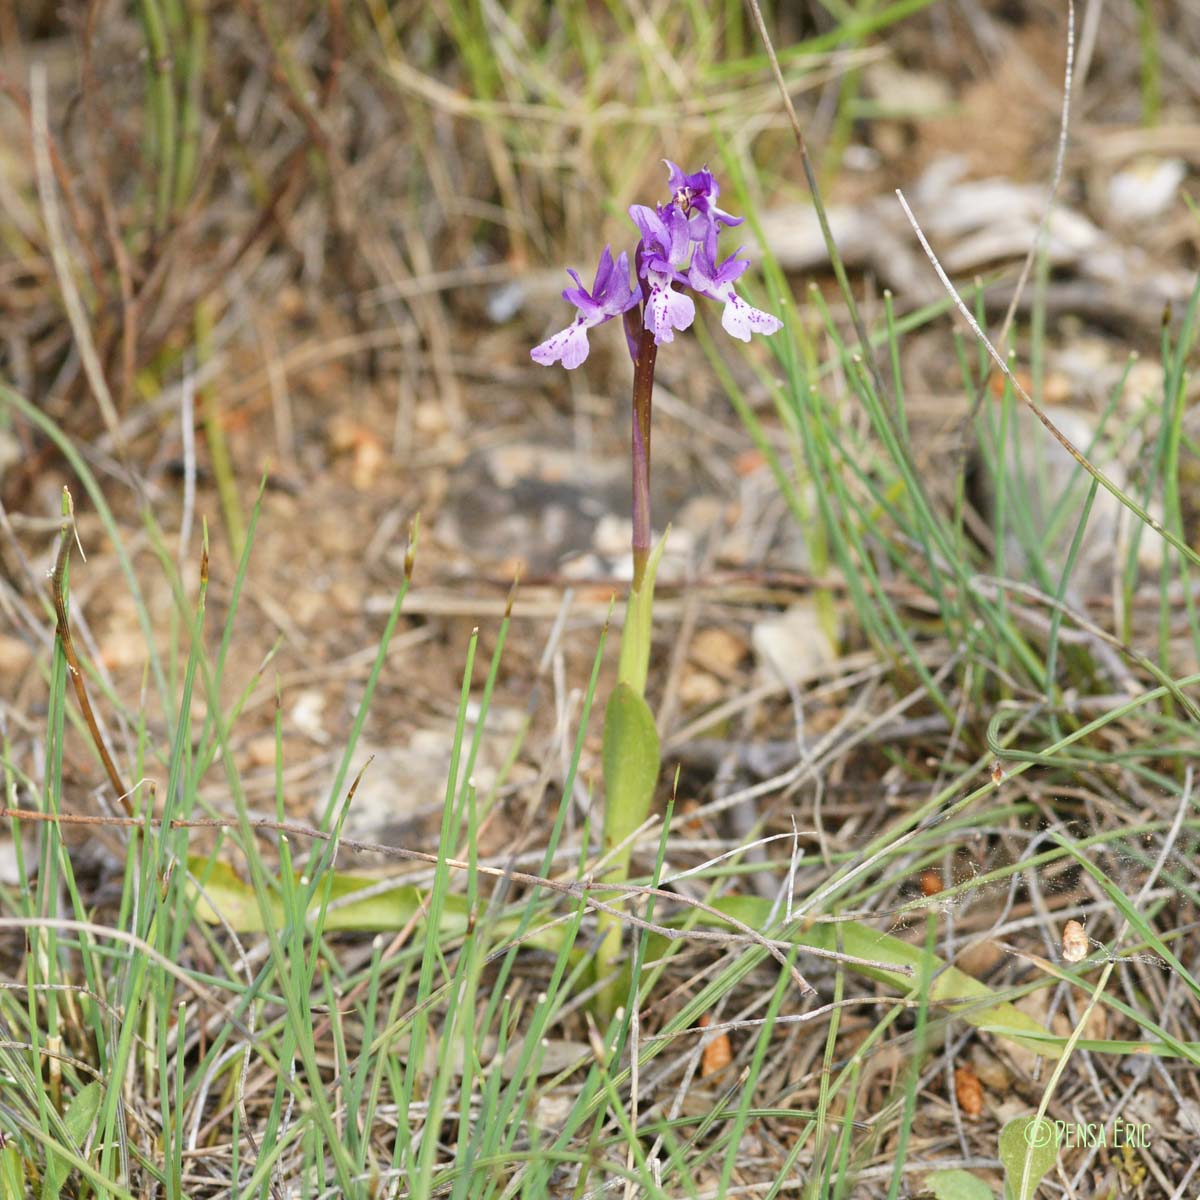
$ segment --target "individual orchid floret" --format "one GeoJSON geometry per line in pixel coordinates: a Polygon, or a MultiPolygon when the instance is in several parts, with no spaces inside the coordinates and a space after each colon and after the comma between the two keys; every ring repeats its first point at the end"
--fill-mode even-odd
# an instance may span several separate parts
{"type": "Polygon", "coordinates": [[[697,292],[724,304],[722,327],[733,337],[748,342],[753,331],[769,336],[782,327],[782,322],[774,316],[751,306],[735,293],[733,284],[749,266],[749,259],[738,259],[741,248],[717,267],[715,260],[716,239],[714,235],[698,247],[693,256],[688,278],[689,285],[697,292]]]}
{"type": "MultiPolygon", "coordinates": [[[[692,242],[687,217],[675,204],[652,209],[643,205],[632,205],[629,210],[629,215],[641,233],[639,272],[644,277],[647,269],[675,276],[687,264],[692,242]]],[[[683,276],[679,275],[679,281],[683,282],[683,276]]]]}
{"type": "Polygon", "coordinates": [[[676,164],[664,159],[669,170],[668,184],[671,189],[673,202],[688,215],[693,241],[704,242],[710,229],[718,231],[721,225],[733,227],[743,223],[744,218],[734,216],[717,207],[716,201],[720,193],[719,185],[710,171],[705,167],[698,172],[687,174],[676,164]]]}
{"type": "Polygon", "coordinates": [[[674,290],[674,284],[688,282],[681,269],[687,264],[692,244],[687,217],[675,204],[654,210],[642,205],[631,206],[628,213],[643,235],[637,254],[637,272],[648,286],[644,326],[653,332],[656,346],[673,340],[675,330],[686,330],[695,318],[695,306],[691,298],[674,290]]]}
{"type": "Polygon", "coordinates": [[[691,298],[674,290],[672,286],[672,277],[660,272],[650,271],[646,275],[651,289],[646,306],[645,326],[653,332],[656,346],[674,340],[674,330],[686,330],[693,322],[695,315],[695,305],[691,298]]]}
{"type": "Polygon", "coordinates": [[[560,361],[566,369],[575,369],[585,361],[589,354],[588,330],[626,312],[639,303],[641,298],[638,290],[630,286],[628,255],[623,251],[614,262],[610,247],[606,247],[600,260],[591,292],[585,289],[577,272],[572,269],[567,269],[577,286],[563,290],[562,297],[578,309],[578,315],[571,324],[531,350],[531,358],[540,364],[547,365],[560,361]]]}

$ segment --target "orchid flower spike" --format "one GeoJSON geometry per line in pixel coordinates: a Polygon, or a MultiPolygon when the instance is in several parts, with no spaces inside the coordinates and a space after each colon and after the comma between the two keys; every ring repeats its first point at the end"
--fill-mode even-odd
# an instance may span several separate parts
{"type": "Polygon", "coordinates": [[[653,207],[633,205],[628,212],[640,235],[634,258],[640,288],[630,287],[628,254],[622,252],[614,262],[610,247],[604,249],[590,294],[574,270],[568,271],[578,287],[564,290],[563,297],[579,310],[574,322],[530,351],[533,360],[546,366],[561,361],[565,368],[574,369],[585,361],[589,351],[588,330],[641,305],[640,312],[625,319],[631,357],[637,357],[636,326],[652,332],[656,346],[674,340],[675,332],[687,329],[695,319],[695,302],[680,287],[723,304],[722,326],[730,335],[747,342],[753,332],[770,335],[782,327],[781,320],[752,306],[735,293],[734,284],[749,266],[749,259],[739,258],[740,250],[717,265],[717,242],[722,228],[737,226],[744,221],[717,206],[720,190],[715,177],[706,167],[689,175],[673,162],[667,161],[670,202],[653,207]]]}

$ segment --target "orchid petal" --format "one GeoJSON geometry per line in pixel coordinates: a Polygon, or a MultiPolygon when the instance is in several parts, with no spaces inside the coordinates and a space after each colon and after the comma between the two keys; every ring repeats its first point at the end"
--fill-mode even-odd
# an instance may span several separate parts
{"type": "Polygon", "coordinates": [[[584,317],[579,317],[571,325],[555,334],[531,350],[531,358],[540,364],[549,366],[560,360],[566,369],[573,370],[585,361],[589,353],[589,345],[587,335],[588,325],[584,317]]]}
{"type": "Polygon", "coordinates": [[[671,285],[671,277],[660,273],[651,273],[651,292],[646,309],[646,325],[654,334],[656,345],[674,340],[674,330],[686,330],[692,323],[695,316],[695,305],[691,298],[675,291],[671,285]]]}

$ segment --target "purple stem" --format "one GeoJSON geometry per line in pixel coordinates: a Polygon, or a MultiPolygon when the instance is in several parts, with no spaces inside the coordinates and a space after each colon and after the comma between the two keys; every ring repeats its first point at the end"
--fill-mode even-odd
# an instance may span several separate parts
{"type": "Polygon", "coordinates": [[[657,348],[652,331],[643,327],[639,334],[633,388],[632,457],[632,522],[633,590],[641,590],[651,546],[650,491],[649,487],[652,397],[657,348]]]}

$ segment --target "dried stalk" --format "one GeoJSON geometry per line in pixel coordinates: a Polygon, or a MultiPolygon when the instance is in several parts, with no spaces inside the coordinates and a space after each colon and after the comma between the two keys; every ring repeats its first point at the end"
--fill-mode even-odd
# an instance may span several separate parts
{"type": "Polygon", "coordinates": [[[57,619],[56,632],[62,646],[80,709],[117,797],[129,818],[134,817],[128,790],[124,786],[97,722],[87,693],[84,678],[71,636],[65,596],[65,579],[73,530],[72,521],[68,516],[63,523],[61,542],[52,579],[52,597],[57,619]]]}

